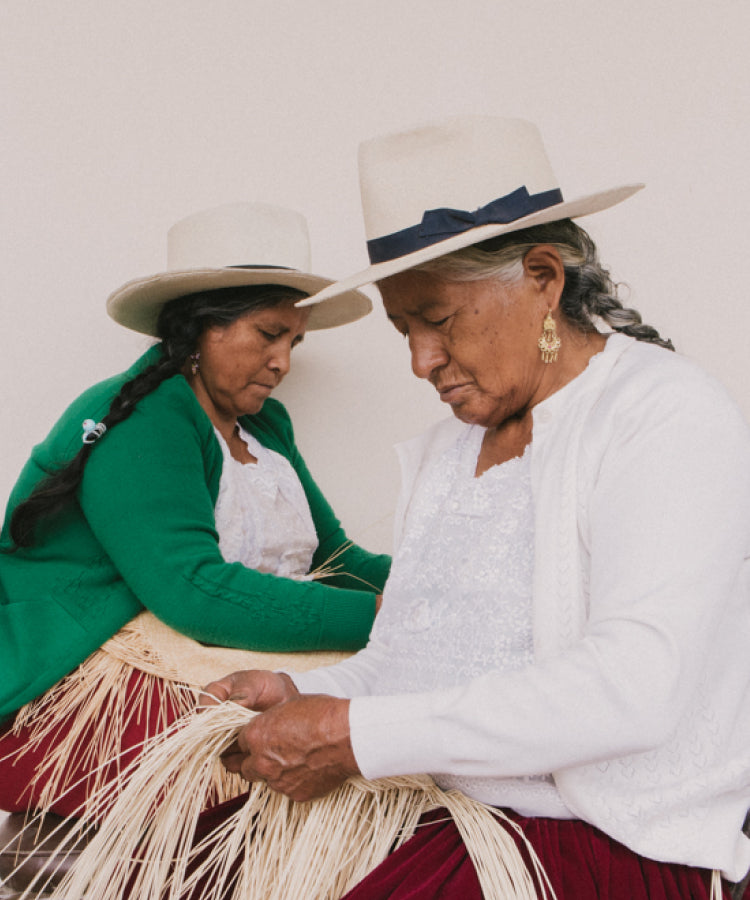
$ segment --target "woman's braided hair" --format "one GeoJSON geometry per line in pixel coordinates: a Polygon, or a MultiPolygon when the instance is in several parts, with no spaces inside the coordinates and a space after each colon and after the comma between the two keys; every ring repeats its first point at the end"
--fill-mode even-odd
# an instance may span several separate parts
{"type": "Polygon", "coordinates": [[[567,321],[582,332],[595,332],[597,319],[602,321],[613,330],[633,337],[638,340],[655,344],[673,350],[672,341],[661,337],[656,329],[644,323],[637,310],[625,307],[617,295],[617,286],[599,260],[596,246],[588,234],[570,218],[513,232],[454,252],[418,266],[416,270],[428,272],[449,281],[469,281],[496,278],[505,283],[515,283],[523,277],[523,258],[534,245],[551,244],[559,251],[564,267],[565,281],[559,308],[567,321]]]}
{"type": "MultiPolygon", "coordinates": [[[[227,326],[246,314],[277,306],[289,300],[298,300],[308,296],[304,292],[281,285],[253,285],[210,290],[177,298],[165,304],[160,313],[157,324],[157,334],[161,341],[161,357],[123,385],[111,402],[108,412],[101,421],[108,431],[129,417],[139,402],[167,379],[181,372],[188,358],[196,349],[200,335],[210,326],[227,326]]],[[[16,507],[11,516],[9,531],[15,548],[32,546],[38,522],[60,511],[75,499],[88,458],[95,451],[96,443],[84,443],[71,461],[39,482],[29,496],[16,507]]]]}

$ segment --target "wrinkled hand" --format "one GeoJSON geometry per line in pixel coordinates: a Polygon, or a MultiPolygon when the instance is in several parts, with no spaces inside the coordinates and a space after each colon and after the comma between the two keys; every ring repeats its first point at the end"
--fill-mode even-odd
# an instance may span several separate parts
{"type": "Polygon", "coordinates": [[[348,716],[349,701],[322,695],[297,695],[273,705],[250,722],[240,732],[236,742],[221,758],[227,770],[240,774],[249,781],[263,780],[273,789],[297,801],[305,801],[328,794],[351,776],[360,774],[351,747],[348,716]]]}
{"type": "Polygon", "coordinates": [[[300,695],[289,675],[263,670],[246,670],[233,673],[217,681],[211,683],[204,688],[198,702],[198,706],[210,706],[225,701],[230,701],[252,710],[261,711],[300,695]]]}

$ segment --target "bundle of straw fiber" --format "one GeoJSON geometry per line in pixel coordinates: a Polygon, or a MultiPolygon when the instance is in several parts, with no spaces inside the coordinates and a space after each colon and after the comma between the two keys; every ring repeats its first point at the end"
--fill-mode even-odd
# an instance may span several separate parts
{"type": "MultiPolygon", "coordinates": [[[[97,797],[105,783],[112,781],[115,764],[115,788],[121,789],[123,773],[116,770],[122,750],[123,735],[130,721],[148,721],[147,712],[154,709],[156,696],[161,707],[151,736],[163,731],[170,721],[193,710],[201,687],[235,670],[260,669],[302,671],[339,662],[350,654],[337,652],[269,653],[205,646],[177,632],[146,611],[137,616],[75,670],[48,691],[19,710],[12,725],[16,734],[29,727],[30,738],[18,755],[33,751],[43,744],[48,750],[35,775],[43,786],[40,797],[41,809],[46,809],[72,787],[69,761],[76,758],[87,772],[87,793],[97,797]],[[126,704],[124,700],[134,670],[142,674],[138,698],[126,704]]],[[[245,789],[217,763],[205,801],[218,802],[234,797],[245,789]]],[[[79,809],[77,814],[88,820],[96,813],[88,803],[79,809]]],[[[96,805],[98,814],[102,812],[101,801],[96,805]]]]}
{"type": "MultiPolygon", "coordinates": [[[[125,773],[126,786],[109,809],[91,842],[51,896],[55,900],[120,900],[127,896],[143,900],[176,900],[190,896],[204,900],[337,900],[413,833],[420,816],[428,810],[446,806],[464,839],[487,900],[535,900],[554,896],[532,847],[525,845],[533,866],[530,873],[511,834],[516,826],[495,811],[454,791],[443,792],[426,776],[371,781],[352,779],[327,798],[296,804],[262,784],[252,784],[246,802],[204,839],[195,844],[196,825],[216,761],[254,714],[230,702],[188,715],[152,741],[144,755],[125,773]]],[[[84,821],[68,839],[71,847],[89,827],[84,821]]],[[[95,801],[107,802],[105,790],[95,801]]]]}

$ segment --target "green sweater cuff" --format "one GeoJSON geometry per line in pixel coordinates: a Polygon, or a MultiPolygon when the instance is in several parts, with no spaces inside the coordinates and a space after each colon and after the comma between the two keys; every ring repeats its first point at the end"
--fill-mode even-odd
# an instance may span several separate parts
{"type": "Polygon", "coordinates": [[[337,589],[330,591],[324,610],[318,649],[335,649],[358,650],[366,645],[375,619],[375,611],[376,595],[368,592],[337,589]]]}

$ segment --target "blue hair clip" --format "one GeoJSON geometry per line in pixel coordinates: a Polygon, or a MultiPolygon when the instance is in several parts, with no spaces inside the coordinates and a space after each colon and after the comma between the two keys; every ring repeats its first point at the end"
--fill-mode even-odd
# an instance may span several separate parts
{"type": "Polygon", "coordinates": [[[83,431],[82,442],[85,444],[93,444],[106,432],[107,428],[102,422],[97,423],[92,419],[86,419],[82,424],[83,431]]]}

